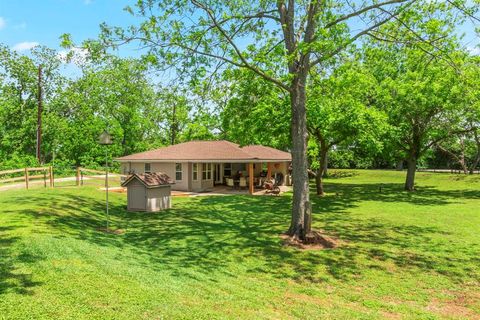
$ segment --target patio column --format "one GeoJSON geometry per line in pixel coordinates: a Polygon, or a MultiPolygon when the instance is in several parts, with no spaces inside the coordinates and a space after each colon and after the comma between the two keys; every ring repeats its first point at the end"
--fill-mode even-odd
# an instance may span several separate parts
{"type": "Polygon", "coordinates": [[[248,167],[249,179],[249,194],[253,194],[254,192],[254,172],[253,163],[249,163],[248,167]]]}
{"type": "Polygon", "coordinates": [[[267,162],[267,179],[271,179],[271,174],[272,172],[271,167],[271,163],[269,162],[267,162]]]}

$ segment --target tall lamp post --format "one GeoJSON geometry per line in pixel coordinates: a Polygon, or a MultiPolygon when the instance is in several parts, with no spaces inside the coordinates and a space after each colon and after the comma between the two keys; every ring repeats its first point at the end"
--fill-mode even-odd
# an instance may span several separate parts
{"type": "Polygon", "coordinates": [[[109,227],[109,201],[108,194],[109,190],[108,175],[108,145],[109,145],[113,144],[111,135],[105,130],[99,137],[99,144],[101,145],[105,145],[105,155],[106,177],[105,181],[106,197],[106,230],[108,233],[109,227]]]}

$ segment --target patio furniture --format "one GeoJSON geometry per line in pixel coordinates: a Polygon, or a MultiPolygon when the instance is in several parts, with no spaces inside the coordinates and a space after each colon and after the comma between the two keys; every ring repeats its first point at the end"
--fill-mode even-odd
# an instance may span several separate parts
{"type": "Polygon", "coordinates": [[[262,188],[264,183],[264,179],[266,178],[260,177],[256,177],[255,180],[255,187],[258,188],[262,188]]]}
{"type": "Polygon", "coordinates": [[[247,188],[248,184],[247,186],[247,182],[246,178],[241,177],[239,180],[239,185],[240,189],[245,188],[247,188]]]}
{"type": "Polygon", "coordinates": [[[264,184],[265,192],[266,193],[270,194],[279,195],[281,190],[280,189],[275,179],[269,179],[271,180],[266,180],[264,184]]]}
{"type": "Polygon", "coordinates": [[[233,179],[229,178],[227,178],[226,181],[227,186],[232,188],[233,190],[235,186],[234,181],[233,179]]]}

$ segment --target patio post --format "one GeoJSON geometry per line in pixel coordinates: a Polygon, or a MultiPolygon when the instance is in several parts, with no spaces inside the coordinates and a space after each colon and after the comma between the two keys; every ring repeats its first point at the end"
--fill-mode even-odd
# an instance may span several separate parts
{"type": "Polygon", "coordinates": [[[253,194],[254,192],[254,172],[253,163],[249,163],[248,169],[249,177],[249,194],[253,194]]]}
{"type": "Polygon", "coordinates": [[[271,167],[271,162],[267,162],[267,179],[270,180],[271,178],[271,170],[272,172],[271,167]]]}

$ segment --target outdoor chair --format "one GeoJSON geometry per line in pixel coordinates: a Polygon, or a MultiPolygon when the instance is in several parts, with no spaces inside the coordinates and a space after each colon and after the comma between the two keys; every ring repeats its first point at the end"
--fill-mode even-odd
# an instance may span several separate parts
{"type": "Polygon", "coordinates": [[[233,190],[234,186],[234,180],[230,178],[227,178],[226,181],[227,186],[232,188],[233,190]]]}
{"type": "Polygon", "coordinates": [[[240,189],[245,188],[247,188],[247,182],[246,178],[242,177],[241,177],[239,181],[239,185],[240,189]]]}

